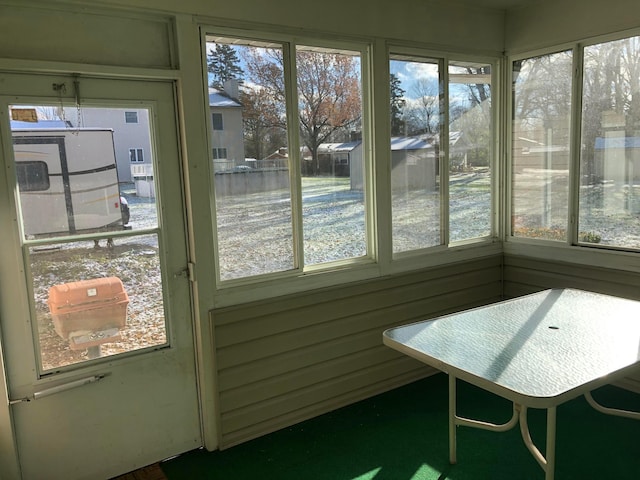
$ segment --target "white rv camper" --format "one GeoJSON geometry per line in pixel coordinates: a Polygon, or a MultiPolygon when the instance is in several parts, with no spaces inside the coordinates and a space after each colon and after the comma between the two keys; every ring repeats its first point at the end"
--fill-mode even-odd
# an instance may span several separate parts
{"type": "Polygon", "coordinates": [[[128,206],[121,201],[113,142],[113,132],[109,129],[35,129],[12,129],[16,169],[25,238],[33,238],[91,232],[121,230],[128,221],[128,206]]]}

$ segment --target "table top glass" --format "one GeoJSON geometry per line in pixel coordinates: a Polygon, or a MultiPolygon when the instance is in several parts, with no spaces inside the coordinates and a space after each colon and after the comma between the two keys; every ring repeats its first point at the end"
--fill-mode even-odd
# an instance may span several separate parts
{"type": "Polygon", "coordinates": [[[615,373],[624,373],[635,365],[640,365],[640,302],[572,289],[554,289],[462,312],[387,330],[382,336],[385,344],[439,369],[511,399],[532,406],[546,406],[560,403],[610,381],[615,373]]]}

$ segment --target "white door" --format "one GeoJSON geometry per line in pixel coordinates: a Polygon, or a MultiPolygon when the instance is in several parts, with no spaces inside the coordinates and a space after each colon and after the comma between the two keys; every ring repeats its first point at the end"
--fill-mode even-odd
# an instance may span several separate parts
{"type": "Polygon", "coordinates": [[[0,73],[0,138],[2,142],[0,196],[0,319],[12,421],[23,479],[105,479],[202,445],[196,381],[188,257],[180,157],[173,82],[164,82],[0,73]]]}

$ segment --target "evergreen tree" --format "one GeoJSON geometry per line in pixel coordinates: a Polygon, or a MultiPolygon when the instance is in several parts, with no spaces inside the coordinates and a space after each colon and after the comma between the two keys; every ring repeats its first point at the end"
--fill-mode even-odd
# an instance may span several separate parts
{"type": "Polygon", "coordinates": [[[391,123],[391,135],[394,136],[404,135],[404,128],[403,113],[406,101],[403,97],[405,92],[400,86],[400,80],[396,74],[390,74],[390,101],[391,123]]]}
{"type": "Polygon", "coordinates": [[[211,75],[211,81],[210,86],[215,88],[222,89],[225,82],[231,79],[236,79],[241,85],[244,75],[243,69],[239,66],[240,61],[235,50],[230,45],[224,44],[215,44],[215,48],[210,51],[207,60],[208,71],[211,75]]]}

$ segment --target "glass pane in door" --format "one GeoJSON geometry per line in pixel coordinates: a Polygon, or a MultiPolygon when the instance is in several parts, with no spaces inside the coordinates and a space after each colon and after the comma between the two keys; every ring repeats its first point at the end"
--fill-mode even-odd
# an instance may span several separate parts
{"type": "Polygon", "coordinates": [[[167,344],[159,247],[160,235],[153,164],[154,159],[149,110],[145,108],[74,108],[20,105],[10,107],[14,155],[14,164],[24,254],[31,286],[34,341],[41,371],[45,372],[89,360],[167,344]]]}

